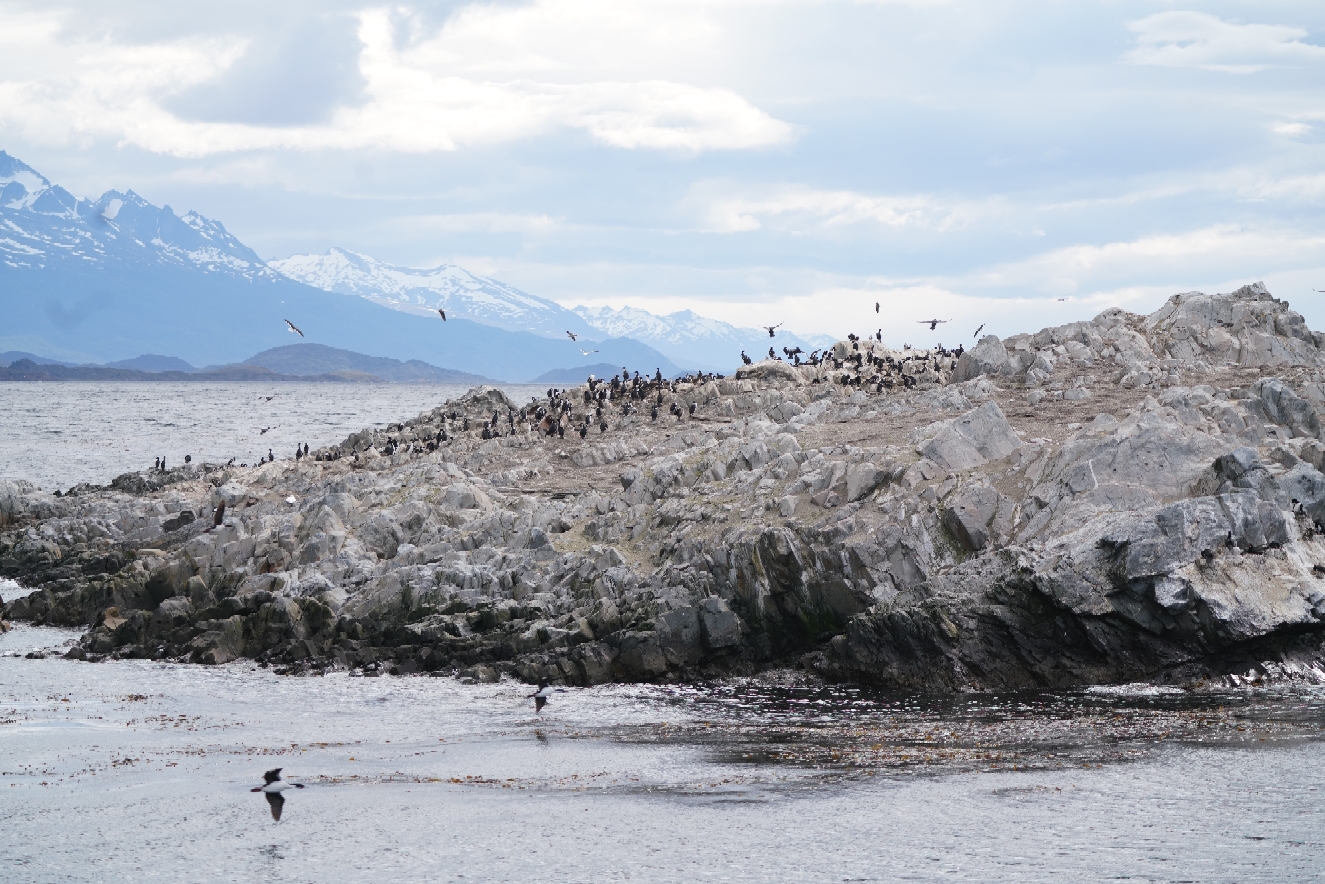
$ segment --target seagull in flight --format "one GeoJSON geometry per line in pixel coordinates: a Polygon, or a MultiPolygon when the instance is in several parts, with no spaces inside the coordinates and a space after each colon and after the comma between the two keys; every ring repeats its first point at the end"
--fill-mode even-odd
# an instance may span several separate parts
{"type": "Polygon", "coordinates": [[[577,341],[578,338],[576,334],[571,331],[567,330],[566,333],[572,341],[577,341]]]}
{"type": "Polygon", "coordinates": [[[979,335],[985,326],[985,324],[981,324],[976,330],[973,336],[974,338],[978,338],[979,335]]]}
{"type": "Polygon", "coordinates": [[[596,349],[590,350],[585,350],[581,348],[578,348],[582,354],[582,355],[587,356],[594,353],[598,353],[600,351],[596,349]]]}
{"type": "Polygon", "coordinates": [[[918,321],[918,324],[925,324],[929,325],[931,331],[936,330],[938,324],[949,322],[950,320],[931,319],[929,320],[924,320],[918,321]]]}
{"type": "Polygon", "coordinates": [[[291,333],[297,333],[301,338],[304,337],[304,333],[289,320],[285,318],[285,322],[288,328],[291,333]]]}
{"type": "Polygon", "coordinates": [[[278,768],[267,771],[264,775],[264,785],[252,788],[250,792],[260,792],[264,794],[268,802],[273,820],[279,821],[284,803],[282,792],[292,788],[300,789],[305,788],[303,784],[293,783],[282,780],[280,776],[282,768],[278,768]]]}
{"type": "Polygon", "coordinates": [[[269,431],[279,427],[273,426],[274,427],[260,428],[260,435],[265,435],[269,431]]]}
{"type": "Polygon", "coordinates": [[[760,326],[768,332],[770,338],[775,337],[775,329],[780,327],[784,323],[780,323],[770,327],[766,327],[760,326]]]}
{"type": "Polygon", "coordinates": [[[535,700],[536,714],[541,712],[542,708],[546,705],[550,697],[553,692],[565,692],[565,688],[553,688],[545,683],[540,683],[539,690],[527,697],[535,700]]]}
{"type": "Polygon", "coordinates": [[[442,320],[445,322],[447,319],[444,309],[438,307],[438,312],[442,320]]]}
{"type": "Polygon", "coordinates": [[[269,396],[263,396],[259,397],[261,400],[269,402],[273,400],[279,394],[274,394],[269,396]]]}

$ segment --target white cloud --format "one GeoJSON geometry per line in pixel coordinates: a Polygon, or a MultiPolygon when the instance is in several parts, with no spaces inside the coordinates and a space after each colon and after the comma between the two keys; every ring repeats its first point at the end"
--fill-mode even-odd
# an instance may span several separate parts
{"type": "Polygon", "coordinates": [[[863,224],[889,228],[916,227],[944,230],[962,226],[989,209],[968,203],[948,205],[930,195],[871,195],[848,190],[826,190],[798,184],[743,186],[722,182],[706,182],[693,186],[682,206],[698,216],[710,231],[730,233],[772,228],[801,233],[813,230],[825,230],[863,224]]]}
{"type": "Polygon", "coordinates": [[[77,57],[70,73],[54,71],[36,79],[9,76],[0,81],[0,116],[35,142],[56,143],[106,137],[156,153],[190,156],[259,149],[381,149],[405,152],[445,151],[524,138],[561,128],[584,130],[600,143],[619,148],[693,151],[750,149],[788,141],[794,131],[726,86],[633,75],[654,67],[663,74],[662,58],[670,58],[670,73],[682,77],[685,59],[677,54],[691,40],[712,35],[698,12],[671,20],[666,9],[648,6],[649,15],[613,13],[614,4],[549,0],[519,9],[465,8],[435,34],[399,44],[399,26],[420,30],[418,22],[386,10],[368,10],[359,14],[359,71],[365,81],[366,103],[339,109],[327,125],[263,126],[187,120],[163,108],[163,98],[216,78],[241,56],[246,45],[239,39],[190,40],[139,46],[106,43],[60,44],[53,29],[29,28],[35,40],[48,42],[54,54],[77,57]],[[583,32],[596,14],[610,25],[583,32]],[[635,49],[648,64],[623,65],[635,49]],[[529,73],[557,71],[557,78],[528,79],[529,73]],[[520,80],[496,76],[497,68],[521,74],[520,80]]]}
{"type": "Polygon", "coordinates": [[[564,220],[545,215],[517,214],[490,212],[403,216],[392,220],[391,227],[413,231],[421,228],[430,231],[452,233],[511,233],[544,234],[564,228],[564,220]]]}
{"type": "Polygon", "coordinates": [[[1259,24],[1234,24],[1204,13],[1188,11],[1173,11],[1155,14],[1130,23],[1129,27],[1136,35],[1137,46],[1125,56],[1131,63],[1175,67],[1191,67],[1230,73],[1253,73],[1271,67],[1325,62],[1325,47],[1302,42],[1308,31],[1297,27],[1259,24]]]}

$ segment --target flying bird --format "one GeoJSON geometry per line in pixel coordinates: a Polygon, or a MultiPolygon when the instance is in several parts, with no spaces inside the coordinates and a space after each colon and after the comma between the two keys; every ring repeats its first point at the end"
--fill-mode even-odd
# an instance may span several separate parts
{"type": "Polygon", "coordinates": [[[981,324],[976,330],[973,336],[974,338],[978,338],[979,335],[985,326],[985,324],[981,324]]]}
{"type": "Polygon", "coordinates": [[[784,323],[780,323],[770,327],[761,327],[767,330],[770,337],[771,338],[775,336],[775,329],[781,326],[784,323]]]}
{"type": "Polygon", "coordinates": [[[272,401],[278,394],[273,394],[273,395],[262,397],[258,397],[261,399],[268,402],[272,401]]]}
{"type": "Polygon", "coordinates": [[[571,331],[567,330],[566,333],[572,341],[577,341],[578,338],[576,334],[571,331]]]}
{"type": "Polygon", "coordinates": [[[438,312],[442,320],[446,321],[447,318],[444,309],[438,308],[438,312]]]}
{"type": "Polygon", "coordinates": [[[935,330],[938,324],[949,322],[951,320],[930,319],[932,320],[922,320],[917,322],[920,324],[925,324],[929,325],[931,331],[935,330]]]}
{"type": "Polygon", "coordinates": [[[301,338],[304,337],[304,333],[289,320],[285,318],[285,322],[288,328],[291,333],[297,333],[301,338]]]}
{"type": "Polygon", "coordinates": [[[550,697],[552,692],[565,692],[564,688],[552,688],[545,683],[540,683],[539,690],[527,697],[535,700],[536,714],[541,712],[542,708],[546,705],[550,697]]]}
{"type": "Polygon", "coordinates": [[[590,350],[585,350],[581,348],[579,348],[582,355],[587,356],[594,353],[598,353],[600,351],[596,349],[590,350]]]}
{"type": "Polygon", "coordinates": [[[274,427],[260,428],[260,435],[265,435],[269,431],[279,427],[273,426],[274,427]]]}
{"type": "Polygon", "coordinates": [[[250,792],[260,792],[264,794],[268,802],[273,820],[279,821],[284,803],[282,792],[292,788],[304,789],[302,784],[288,782],[281,779],[280,775],[282,768],[277,768],[267,771],[264,775],[264,785],[252,788],[250,792]]]}
{"type": "Polygon", "coordinates": [[[875,306],[875,310],[877,315],[880,311],[880,303],[876,301],[875,306]]]}

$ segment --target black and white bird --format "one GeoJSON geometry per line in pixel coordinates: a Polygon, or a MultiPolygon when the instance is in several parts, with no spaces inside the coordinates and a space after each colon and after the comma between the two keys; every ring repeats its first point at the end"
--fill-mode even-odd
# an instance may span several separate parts
{"type": "Polygon", "coordinates": [[[252,788],[250,792],[260,792],[264,794],[268,802],[273,820],[279,821],[284,803],[284,799],[281,793],[292,788],[303,789],[304,785],[281,780],[281,767],[267,771],[264,775],[264,785],[252,788]]]}
{"type": "Polygon", "coordinates": [[[539,690],[527,697],[534,700],[536,713],[541,713],[542,708],[547,704],[552,693],[557,692],[565,692],[565,688],[553,688],[545,683],[540,683],[539,690]]]}
{"type": "Polygon", "coordinates": [[[763,327],[768,333],[770,338],[775,337],[775,330],[780,327],[784,323],[780,323],[770,327],[763,327]]]}
{"type": "Polygon", "coordinates": [[[576,334],[568,330],[567,329],[566,333],[571,340],[574,341],[578,339],[576,334]]]}
{"type": "Polygon", "coordinates": [[[284,319],[288,329],[292,333],[297,333],[300,337],[304,337],[304,333],[288,319],[284,319]]]}
{"type": "Polygon", "coordinates": [[[600,351],[596,349],[586,350],[579,348],[582,355],[587,356],[594,353],[598,353],[600,351]]]}
{"type": "Polygon", "coordinates": [[[947,322],[951,320],[929,319],[931,320],[924,320],[918,321],[918,324],[925,324],[929,325],[931,331],[936,330],[937,325],[947,322]]]}
{"type": "Polygon", "coordinates": [[[973,336],[974,338],[978,338],[981,332],[985,326],[985,324],[981,324],[976,330],[973,336]]]}
{"type": "Polygon", "coordinates": [[[438,312],[442,320],[446,322],[447,318],[444,309],[438,307],[438,312]]]}

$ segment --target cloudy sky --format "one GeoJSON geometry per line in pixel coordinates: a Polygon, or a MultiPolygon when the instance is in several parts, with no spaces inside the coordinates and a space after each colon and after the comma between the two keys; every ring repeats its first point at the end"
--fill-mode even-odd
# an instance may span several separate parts
{"type": "Polygon", "coordinates": [[[1007,333],[1093,315],[1110,304],[1146,312],[1174,291],[1223,290],[1261,279],[1324,329],[1325,235],[1325,2],[1182,2],[1159,0],[546,0],[377,6],[336,1],[0,3],[0,145],[81,196],[130,187],[153,201],[217,218],[266,258],[342,246],[411,267],[452,262],[568,304],[631,304],[660,312],[686,308],[748,326],[765,322],[836,334],[880,324],[923,343],[912,320],[934,315],[1007,333]]]}

